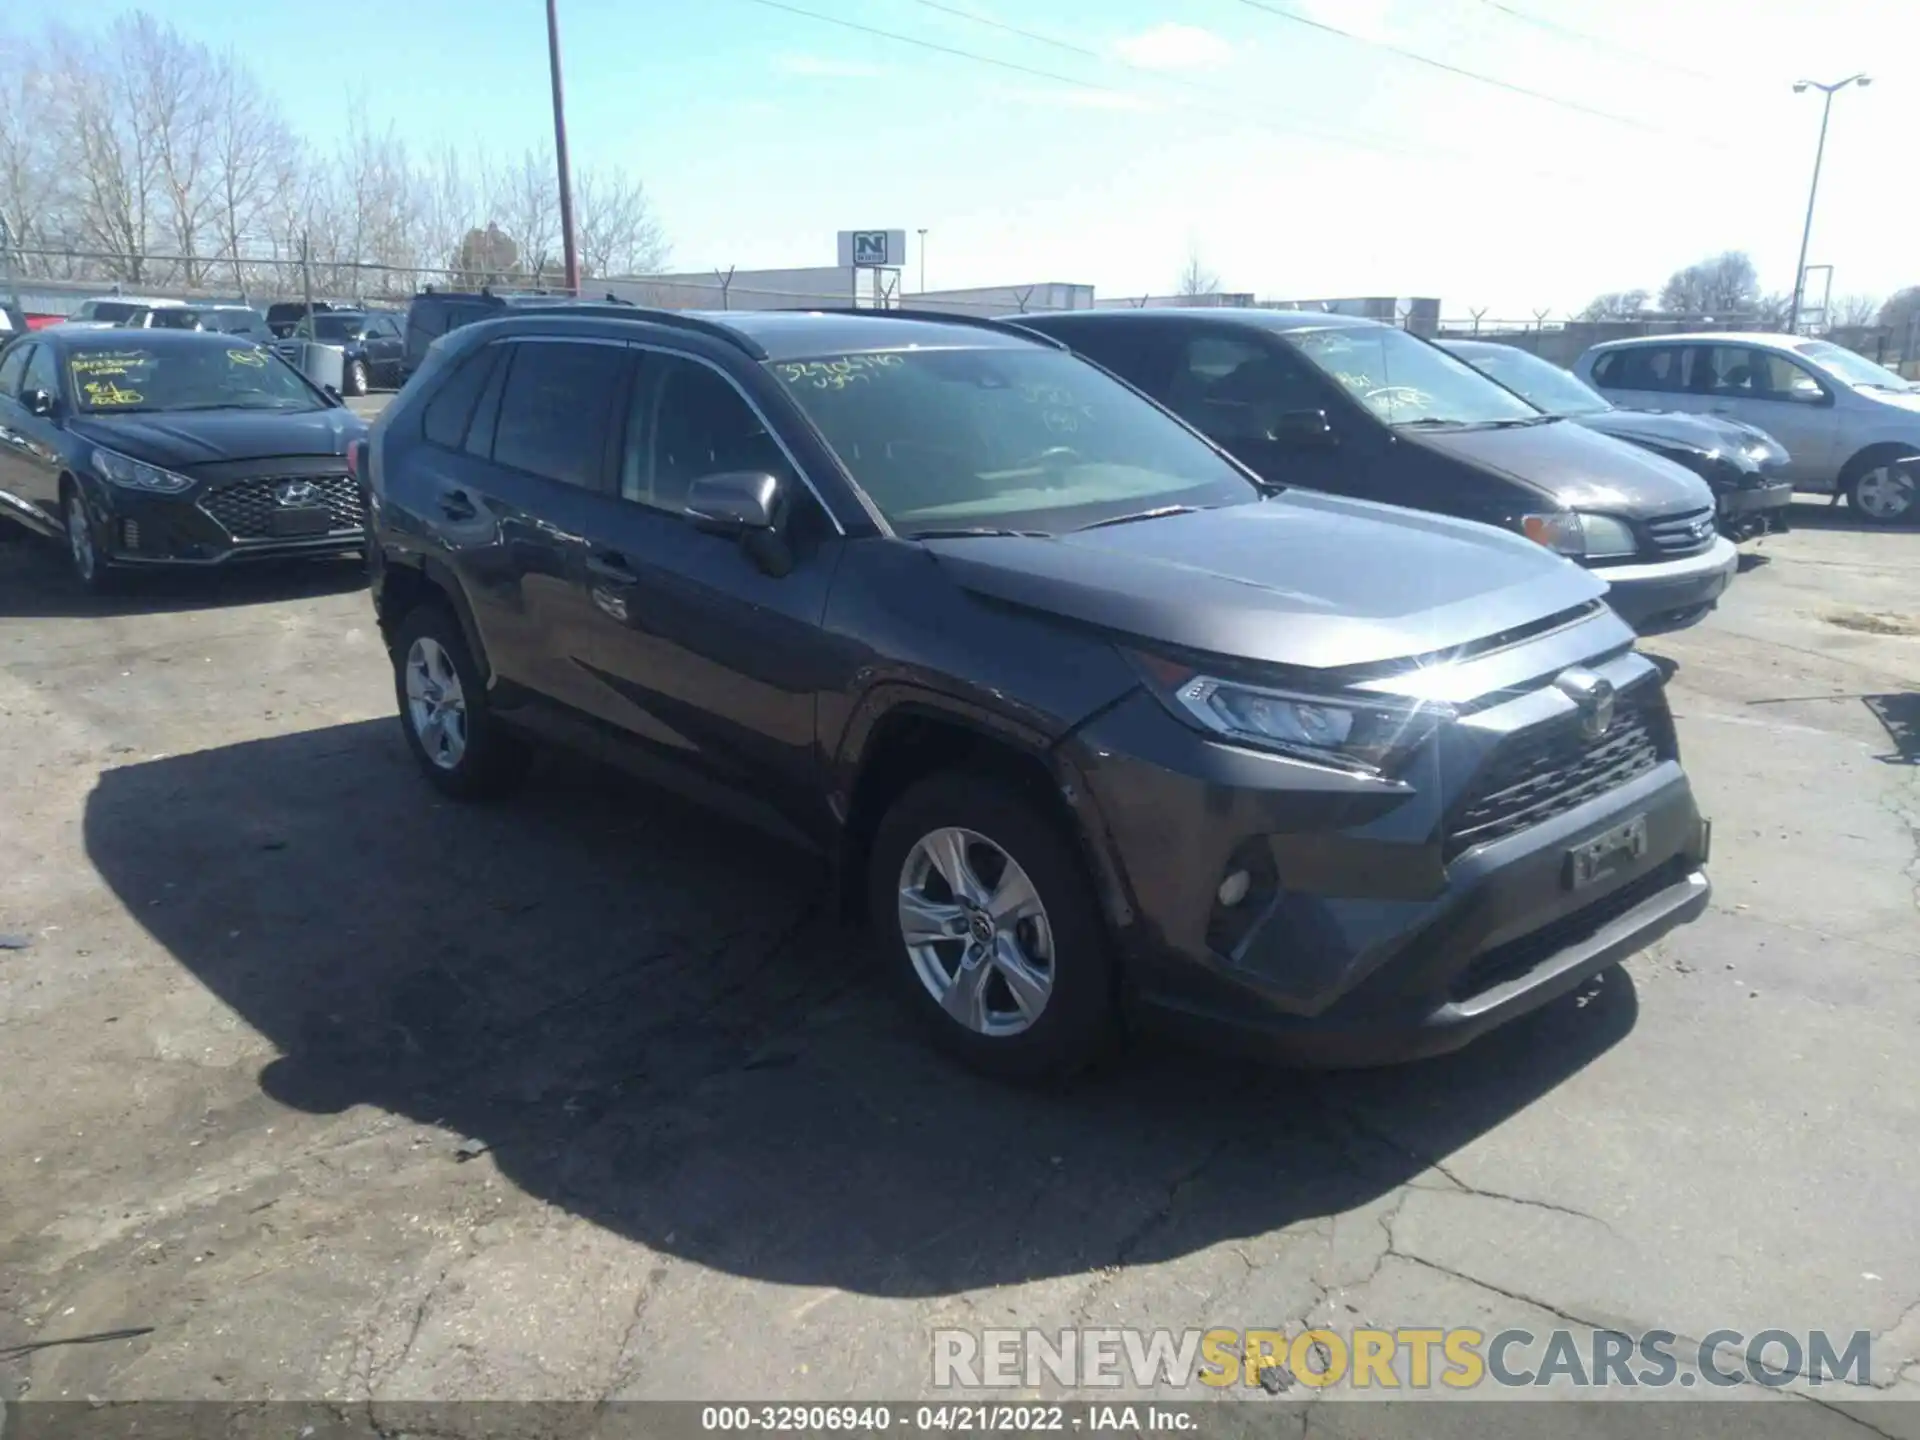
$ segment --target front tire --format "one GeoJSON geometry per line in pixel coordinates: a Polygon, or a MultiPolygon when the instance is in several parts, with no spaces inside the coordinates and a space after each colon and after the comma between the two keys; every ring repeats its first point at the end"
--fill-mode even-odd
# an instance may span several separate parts
{"type": "Polygon", "coordinates": [[[920,781],[905,792],[882,819],[875,834],[869,869],[869,916],[886,964],[937,1044],[971,1067],[1002,1079],[1062,1079],[1084,1069],[1112,1045],[1118,1031],[1112,948],[1081,858],[1065,827],[1016,788],[988,774],[948,772],[920,781]]]}
{"type": "Polygon", "coordinates": [[[62,508],[65,527],[69,570],[78,585],[88,594],[103,595],[113,590],[115,576],[100,552],[84,500],[77,486],[70,484],[65,487],[62,508]]]}
{"type": "Polygon", "coordinates": [[[447,796],[464,802],[491,799],[506,795],[524,779],[532,757],[525,742],[505,730],[491,712],[485,684],[456,619],[444,605],[430,601],[413,609],[401,624],[393,646],[397,703],[408,745],[426,778],[447,796]]]}
{"type": "Polygon", "coordinates": [[[365,396],[369,391],[370,386],[368,366],[364,360],[354,360],[348,365],[345,380],[346,395],[355,396],[365,396]]]}
{"type": "Polygon", "coordinates": [[[1881,456],[1867,456],[1853,463],[1842,483],[1850,508],[1868,523],[1880,526],[1893,526],[1912,522],[1920,512],[1920,463],[1881,456]]]}

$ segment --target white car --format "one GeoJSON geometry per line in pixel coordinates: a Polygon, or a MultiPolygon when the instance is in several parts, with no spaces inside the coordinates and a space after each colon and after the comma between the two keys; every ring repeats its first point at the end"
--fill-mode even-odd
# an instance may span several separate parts
{"type": "Polygon", "coordinates": [[[144,311],[151,309],[181,307],[186,302],[174,299],[119,295],[88,298],[68,317],[65,323],[78,325],[119,326],[144,311]]]}
{"type": "Polygon", "coordinates": [[[1799,491],[1844,494],[1861,519],[1881,525],[1920,519],[1920,386],[1849,350],[1822,340],[1768,333],[1716,332],[1642,337],[1604,343],[1588,349],[1572,367],[1578,376],[1622,406],[1720,415],[1758,427],[1778,439],[1791,456],[1783,472],[1799,491]]]}

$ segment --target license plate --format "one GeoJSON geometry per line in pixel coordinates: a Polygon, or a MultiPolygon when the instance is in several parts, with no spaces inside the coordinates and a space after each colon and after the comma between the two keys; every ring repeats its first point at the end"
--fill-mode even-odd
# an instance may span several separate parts
{"type": "Polygon", "coordinates": [[[1641,814],[1568,851],[1568,884],[1571,889],[1583,888],[1643,857],[1648,848],[1646,817],[1641,814]]]}
{"type": "Polygon", "coordinates": [[[284,508],[273,511],[269,518],[270,533],[278,537],[324,535],[332,529],[332,515],[325,507],[310,508],[284,508]]]}

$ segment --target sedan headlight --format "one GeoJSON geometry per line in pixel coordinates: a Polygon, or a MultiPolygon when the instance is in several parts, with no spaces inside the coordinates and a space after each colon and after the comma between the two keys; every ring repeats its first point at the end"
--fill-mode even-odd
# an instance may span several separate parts
{"type": "Polygon", "coordinates": [[[1417,744],[1454,713],[1449,705],[1347,692],[1336,696],[1273,688],[1205,674],[1167,658],[1136,653],[1132,657],[1151,683],[1151,688],[1176,715],[1223,739],[1339,767],[1377,773],[1392,756],[1417,744]]]}
{"type": "Polygon", "coordinates": [[[92,468],[97,475],[113,484],[124,488],[162,494],[174,494],[186,490],[195,483],[192,479],[112,451],[96,447],[91,453],[92,468]]]}
{"type": "Polygon", "coordinates": [[[1638,542],[1630,527],[1624,522],[1612,517],[1575,512],[1523,515],[1520,521],[1521,532],[1528,538],[1558,553],[1577,559],[1625,558],[1638,552],[1638,542]]]}

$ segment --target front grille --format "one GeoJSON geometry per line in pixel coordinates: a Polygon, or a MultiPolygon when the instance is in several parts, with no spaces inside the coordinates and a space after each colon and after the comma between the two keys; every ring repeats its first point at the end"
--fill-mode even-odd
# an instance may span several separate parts
{"type": "Polygon", "coordinates": [[[350,475],[292,476],[261,477],[242,480],[212,491],[200,501],[201,508],[237,540],[276,538],[272,517],[279,511],[323,505],[331,517],[331,533],[363,529],[364,515],[359,488],[350,475]],[[283,504],[278,493],[281,485],[311,485],[317,493],[314,498],[297,507],[283,504]]]}
{"type": "Polygon", "coordinates": [[[1449,826],[1445,854],[1449,860],[1474,846],[1500,840],[1567,811],[1650,771],[1674,752],[1671,723],[1655,689],[1645,686],[1618,697],[1613,724],[1599,740],[1586,739],[1575,715],[1520,733],[1497,749],[1449,826]]]}
{"type": "Polygon", "coordinates": [[[1709,507],[1658,518],[1646,523],[1645,528],[1653,550],[1663,556],[1681,556],[1705,550],[1713,543],[1715,532],[1715,510],[1709,507]]]}
{"type": "Polygon", "coordinates": [[[1644,902],[1686,879],[1692,864],[1684,857],[1676,857],[1587,905],[1544,926],[1477,956],[1449,987],[1454,1000],[1464,1000],[1531,971],[1560,952],[1588,940],[1644,902]]]}

